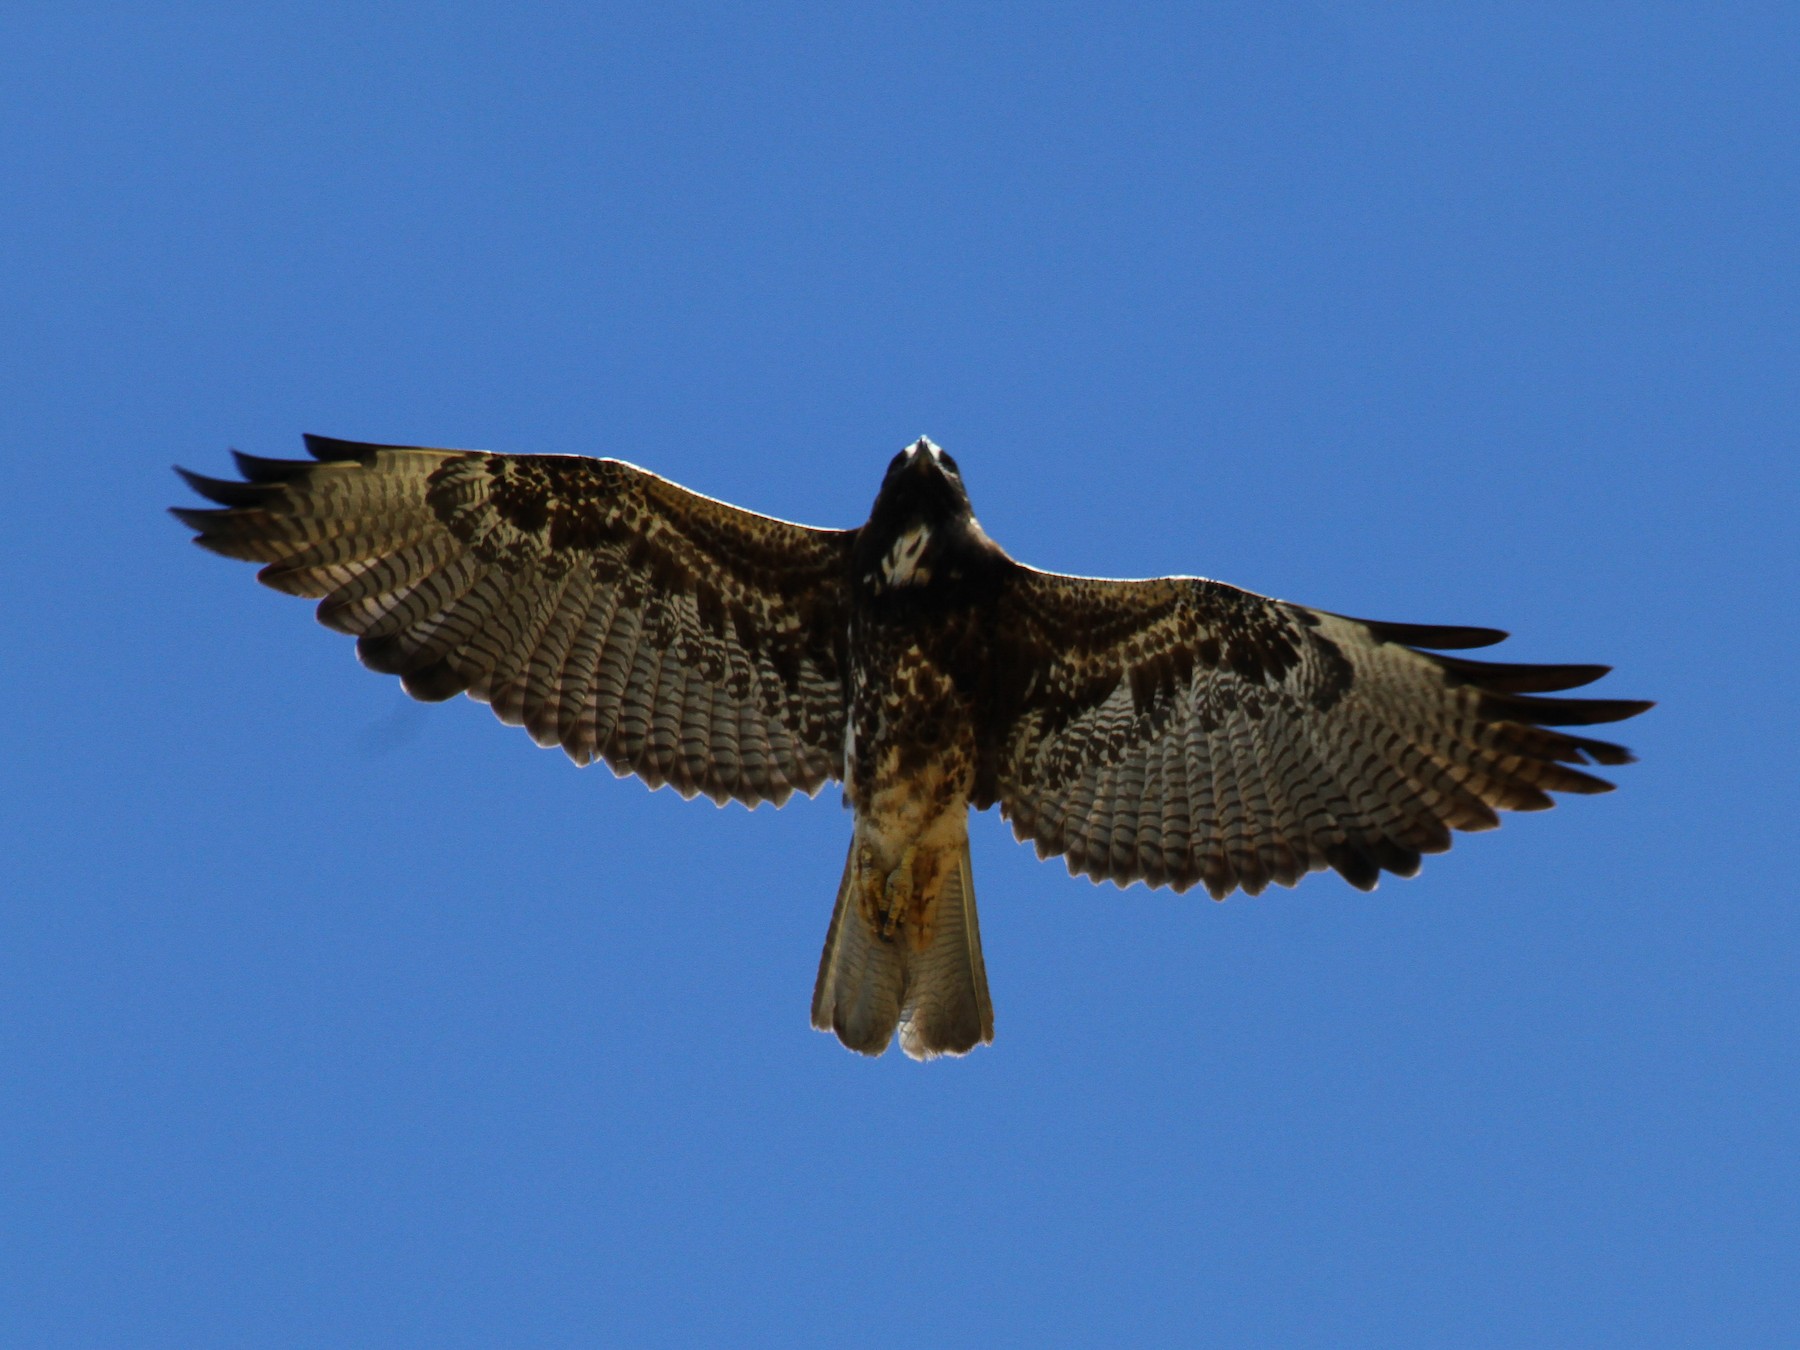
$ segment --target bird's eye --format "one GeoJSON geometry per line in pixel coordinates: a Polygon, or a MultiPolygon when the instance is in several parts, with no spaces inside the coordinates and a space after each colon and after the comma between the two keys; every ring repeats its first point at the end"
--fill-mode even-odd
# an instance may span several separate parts
{"type": "Polygon", "coordinates": [[[957,463],[949,454],[940,452],[940,461],[942,465],[952,473],[960,477],[960,473],[957,463]]]}
{"type": "Polygon", "coordinates": [[[907,451],[901,451],[891,460],[888,471],[890,473],[901,467],[905,462],[907,458],[907,451]]]}

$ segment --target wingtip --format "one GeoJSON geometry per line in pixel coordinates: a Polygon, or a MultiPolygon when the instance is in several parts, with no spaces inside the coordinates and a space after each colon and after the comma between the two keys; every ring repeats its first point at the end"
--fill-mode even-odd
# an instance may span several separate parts
{"type": "Polygon", "coordinates": [[[1403,623],[1362,619],[1338,615],[1369,629],[1378,640],[1398,643],[1405,646],[1435,650],[1462,650],[1493,646],[1506,640],[1510,635],[1506,630],[1476,626],[1403,623]]]}
{"type": "Polygon", "coordinates": [[[386,450],[405,450],[421,448],[414,446],[405,446],[388,443],[359,442],[312,433],[303,433],[303,440],[309,453],[317,460],[327,462],[368,461],[378,452],[386,450]]]}
{"type": "Polygon", "coordinates": [[[209,508],[183,507],[173,506],[166,509],[181,525],[198,533],[204,533],[208,525],[217,513],[209,508]]]}
{"type": "Polygon", "coordinates": [[[362,452],[372,447],[359,443],[313,433],[303,433],[303,441],[308,451],[316,460],[327,462],[348,460],[361,457],[362,452]]]}
{"type": "Polygon", "coordinates": [[[175,465],[174,470],[195,493],[207,500],[228,508],[240,508],[258,505],[267,500],[269,489],[267,485],[255,482],[215,478],[175,465]]]}
{"type": "Polygon", "coordinates": [[[1514,721],[1541,727],[1595,725],[1622,721],[1638,715],[1652,705],[1644,701],[1579,697],[1565,698],[1533,695],[1488,693],[1482,696],[1481,709],[1484,715],[1494,721],[1514,721]]]}
{"type": "Polygon", "coordinates": [[[231,453],[238,471],[247,482],[259,484],[276,484],[288,482],[304,475],[313,467],[308,461],[270,458],[252,455],[233,449],[231,453]]]}

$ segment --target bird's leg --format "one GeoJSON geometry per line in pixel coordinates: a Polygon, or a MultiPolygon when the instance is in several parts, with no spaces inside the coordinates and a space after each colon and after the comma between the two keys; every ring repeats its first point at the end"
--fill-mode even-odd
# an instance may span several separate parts
{"type": "Polygon", "coordinates": [[[857,860],[860,905],[865,920],[872,928],[880,928],[887,910],[886,897],[887,874],[880,868],[875,847],[866,841],[859,846],[857,860]]]}
{"type": "Polygon", "coordinates": [[[914,867],[917,851],[917,844],[908,844],[903,852],[899,864],[886,876],[882,932],[883,937],[892,939],[896,926],[906,917],[912,902],[914,890],[914,867]]]}

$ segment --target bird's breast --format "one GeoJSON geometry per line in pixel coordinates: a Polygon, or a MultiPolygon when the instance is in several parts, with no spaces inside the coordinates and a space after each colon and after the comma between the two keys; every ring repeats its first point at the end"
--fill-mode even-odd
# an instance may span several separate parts
{"type": "Polygon", "coordinates": [[[853,808],[895,818],[902,831],[923,827],[933,815],[966,802],[975,769],[975,739],[972,713],[952,673],[917,644],[875,642],[852,656],[863,663],[853,680],[846,738],[846,788],[853,808]]]}

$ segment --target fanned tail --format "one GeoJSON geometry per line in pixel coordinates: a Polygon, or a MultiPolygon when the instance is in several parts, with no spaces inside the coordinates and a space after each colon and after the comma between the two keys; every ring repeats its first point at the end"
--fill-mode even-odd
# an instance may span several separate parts
{"type": "MultiPolygon", "coordinates": [[[[993,1039],[993,1016],[981,946],[966,831],[943,868],[928,937],[922,943],[904,923],[887,935],[871,920],[864,903],[862,831],[860,826],[851,843],[821,961],[812,1007],[812,1026],[835,1033],[848,1048],[869,1055],[882,1055],[898,1029],[904,1053],[917,1060],[964,1053],[993,1039]]],[[[940,870],[926,865],[918,870],[929,877],[940,870]]]]}

